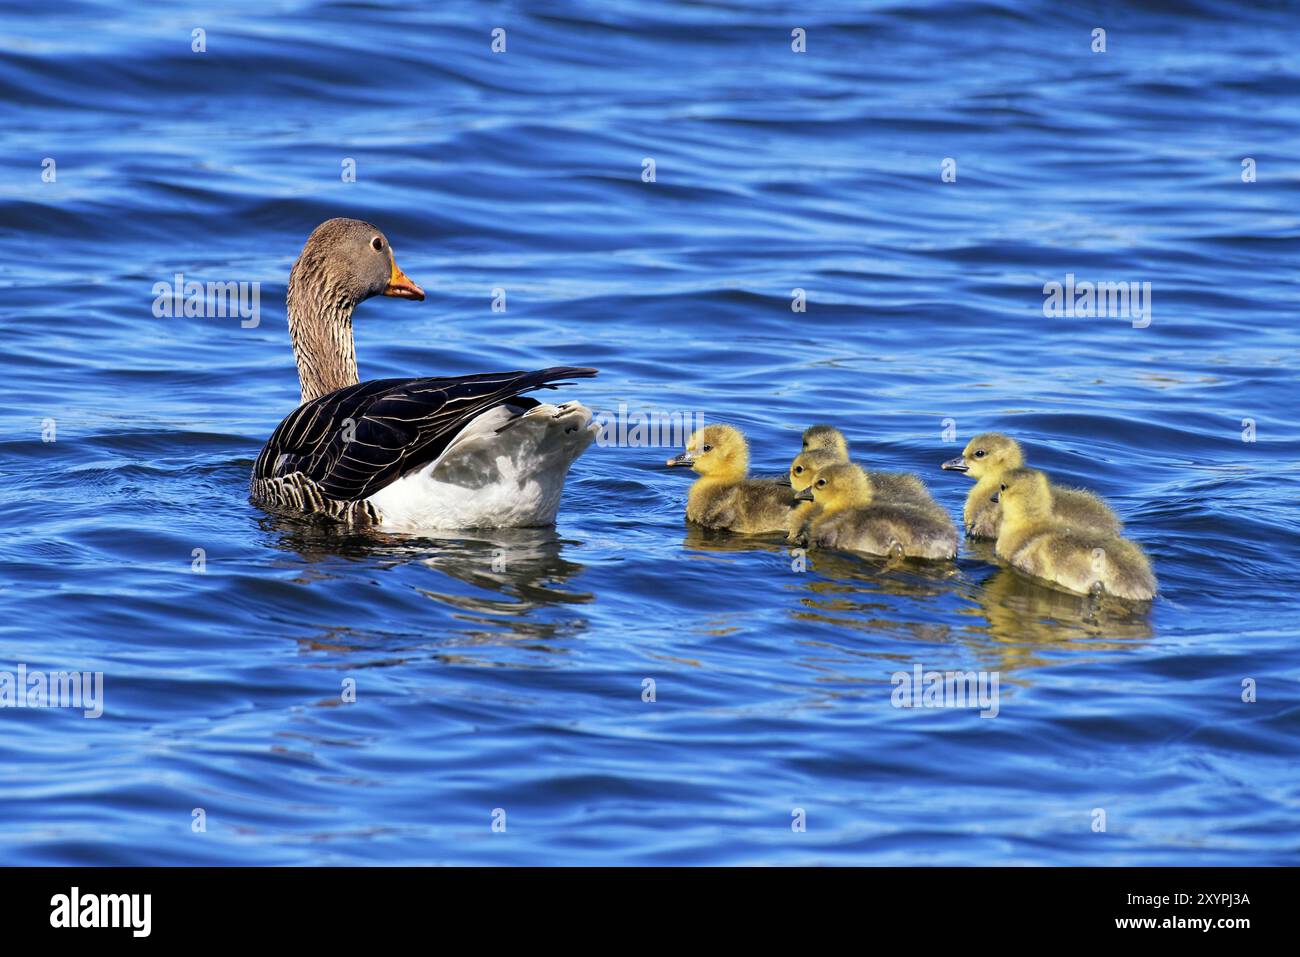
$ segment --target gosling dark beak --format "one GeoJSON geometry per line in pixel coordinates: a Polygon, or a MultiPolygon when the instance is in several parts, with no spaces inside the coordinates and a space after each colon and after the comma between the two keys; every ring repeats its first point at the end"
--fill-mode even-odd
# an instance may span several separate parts
{"type": "Polygon", "coordinates": [[[425,297],[424,291],[408,277],[404,273],[397,265],[390,252],[391,273],[389,282],[383,292],[384,296],[423,301],[425,297]]]}
{"type": "Polygon", "coordinates": [[[964,455],[953,458],[944,462],[941,467],[944,470],[950,470],[962,472],[968,472],[969,466],[964,455]]]}
{"type": "Polygon", "coordinates": [[[1000,490],[992,495],[990,500],[995,503],[1000,503],[1000,490]]]}
{"type": "Polygon", "coordinates": [[[682,466],[690,466],[694,464],[695,459],[694,454],[688,451],[684,451],[676,456],[667,460],[665,464],[669,467],[682,466]]]}
{"type": "Polygon", "coordinates": [[[806,502],[810,502],[814,501],[814,497],[811,486],[809,486],[795,493],[794,498],[797,501],[806,502]]]}

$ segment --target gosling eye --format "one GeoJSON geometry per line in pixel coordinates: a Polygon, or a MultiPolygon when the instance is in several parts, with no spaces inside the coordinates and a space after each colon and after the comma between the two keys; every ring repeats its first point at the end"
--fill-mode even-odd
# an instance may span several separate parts
{"type": "Polygon", "coordinates": [[[825,487],[827,483],[825,479],[820,479],[816,482],[816,486],[819,488],[825,487]]]}
{"type": "Polygon", "coordinates": [[[978,450],[974,453],[974,457],[978,458],[982,458],[986,455],[986,451],[981,449],[982,450],[978,450]]]}
{"type": "Polygon", "coordinates": [[[712,446],[707,444],[702,447],[702,451],[706,453],[712,450],[712,446]]]}
{"type": "Polygon", "coordinates": [[[1006,491],[1008,487],[1006,484],[1002,484],[1001,486],[1000,484],[1000,490],[1002,491],[1006,491]]]}
{"type": "Polygon", "coordinates": [[[377,251],[382,251],[384,248],[384,242],[382,238],[376,235],[372,240],[371,243],[372,248],[377,251]]]}
{"type": "Polygon", "coordinates": [[[796,466],[794,470],[796,474],[802,475],[804,471],[804,467],[800,466],[796,466]]]}

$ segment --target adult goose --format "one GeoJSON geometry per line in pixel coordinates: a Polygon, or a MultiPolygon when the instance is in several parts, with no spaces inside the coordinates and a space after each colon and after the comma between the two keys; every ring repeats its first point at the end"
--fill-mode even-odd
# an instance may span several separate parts
{"type": "Polygon", "coordinates": [[[359,382],[351,317],[357,304],[376,295],[423,301],[425,293],[398,268],[386,237],[375,225],[337,217],[314,229],[290,273],[286,314],[301,385],[301,405],[276,428],[255,463],[251,481],[251,499],[271,508],[326,516],[349,524],[395,529],[539,526],[553,523],[567,471],[599,431],[589,410],[577,403],[544,404],[523,394],[541,388],[555,388],[558,381],[596,375],[594,368],[564,367],[453,377],[383,379],[359,382]]]}

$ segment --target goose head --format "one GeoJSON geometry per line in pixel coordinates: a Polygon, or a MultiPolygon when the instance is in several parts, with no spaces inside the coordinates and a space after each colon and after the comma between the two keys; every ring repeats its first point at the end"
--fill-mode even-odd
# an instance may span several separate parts
{"type": "Polygon", "coordinates": [[[687,441],[685,451],[666,461],[668,466],[688,466],[702,476],[730,480],[742,480],[747,473],[749,456],[747,443],[742,433],[733,426],[714,424],[695,431],[687,441]]]}
{"type": "Polygon", "coordinates": [[[423,301],[425,292],[397,266],[388,239],[375,225],[355,219],[337,218],[326,221],[313,230],[291,271],[286,302],[288,325],[298,367],[303,403],[359,382],[352,328],[352,313],[358,303],[377,295],[423,301]]]}
{"type": "Polygon", "coordinates": [[[1002,476],[998,491],[992,496],[992,500],[1001,504],[1004,526],[1017,526],[1023,523],[1046,518],[1052,513],[1052,498],[1050,485],[1045,474],[1037,469],[1019,468],[1008,471],[1002,476]]]}
{"type": "Polygon", "coordinates": [[[847,462],[833,463],[818,470],[810,485],[795,496],[798,501],[813,501],[821,507],[824,515],[851,507],[864,507],[872,504],[873,490],[869,476],[861,467],[847,462]]]}
{"type": "Polygon", "coordinates": [[[367,299],[379,295],[423,301],[425,292],[397,266],[388,238],[373,224],[353,219],[335,218],[321,224],[311,233],[291,273],[290,288],[324,290],[329,298],[354,306],[367,299]]]}
{"type": "Polygon", "coordinates": [[[792,461],[789,476],[792,488],[797,492],[806,488],[811,484],[819,469],[843,461],[837,453],[830,449],[815,449],[802,452],[792,461]]]}
{"type": "Polygon", "coordinates": [[[847,461],[849,456],[847,442],[842,433],[837,429],[828,425],[818,424],[809,427],[804,432],[802,438],[802,451],[828,451],[833,453],[839,461],[847,461]]]}
{"type": "Polygon", "coordinates": [[[965,448],[962,455],[944,462],[941,469],[963,472],[978,481],[987,476],[995,476],[1009,470],[1022,467],[1024,463],[1023,454],[1019,445],[1015,440],[1001,433],[983,433],[972,438],[965,448]]]}

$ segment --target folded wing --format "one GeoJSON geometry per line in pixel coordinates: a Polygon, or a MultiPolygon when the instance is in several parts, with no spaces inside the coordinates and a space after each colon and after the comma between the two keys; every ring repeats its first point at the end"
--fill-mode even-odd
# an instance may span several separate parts
{"type": "Polygon", "coordinates": [[[338,390],[302,405],[279,425],[260,454],[253,470],[253,498],[277,504],[316,505],[311,510],[339,512],[327,503],[358,503],[406,474],[435,460],[467,423],[493,407],[539,388],[556,388],[566,380],[594,376],[597,370],[581,367],[556,367],[530,372],[519,371],[458,377],[374,380],[338,390]]]}

